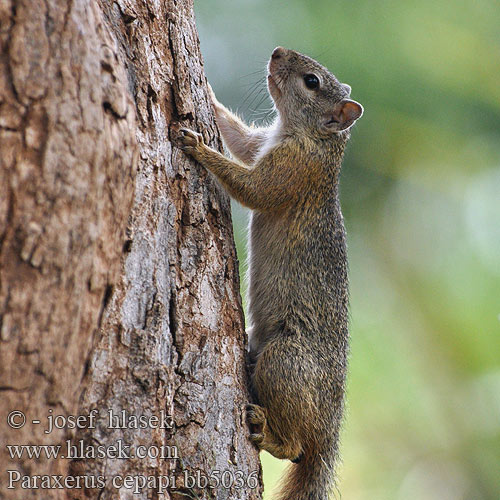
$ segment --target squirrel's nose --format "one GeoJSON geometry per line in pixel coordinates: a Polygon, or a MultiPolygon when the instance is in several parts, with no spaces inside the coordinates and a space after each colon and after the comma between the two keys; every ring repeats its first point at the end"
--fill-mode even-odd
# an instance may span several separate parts
{"type": "Polygon", "coordinates": [[[273,59],[278,59],[282,57],[286,54],[286,49],[280,46],[277,46],[273,51],[271,57],[273,59]]]}

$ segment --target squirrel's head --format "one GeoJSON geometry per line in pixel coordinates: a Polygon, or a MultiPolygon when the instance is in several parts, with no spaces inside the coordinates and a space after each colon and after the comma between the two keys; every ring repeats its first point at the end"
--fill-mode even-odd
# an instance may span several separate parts
{"type": "Polygon", "coordinates": [[[336,77],[324,67],[314,60],[297,52],[282,47],[278,47],[273,50],[268,66],[268,88],[281,120],[285,128],[298,128],[302,131],[306,128],[311,134],[325,136],[339,133],[350,128],[363,113],[363,107],[357,102],[350,99],[351,86],[339,82],[336,77]]]}

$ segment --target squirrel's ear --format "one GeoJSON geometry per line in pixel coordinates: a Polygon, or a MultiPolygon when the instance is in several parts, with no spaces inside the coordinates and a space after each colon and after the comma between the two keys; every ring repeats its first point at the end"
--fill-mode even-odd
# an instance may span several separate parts
{"type": "Polygon", "coordinates": [[[347,129],[354,124],[357,119],[361,117],[363,113],[363,109],[362,105],[355,101],[349,99],[345,99],[335,105],[333,112],[328,115],[325,125],[328,129],[334,132],[339,132],[347,129]]]}

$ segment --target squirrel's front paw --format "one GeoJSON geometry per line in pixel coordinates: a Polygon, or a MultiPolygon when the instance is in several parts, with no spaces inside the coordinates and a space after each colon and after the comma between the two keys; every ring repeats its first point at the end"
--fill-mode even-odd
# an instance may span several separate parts
{"type": "Polygon", "coordinates": [[[179,139],[181,149],[186,153],[194,156],[195,154],[204,143],[201,134],[198,133],[186,128],[182,128],[178,131],[180,132],[179,139]]]}

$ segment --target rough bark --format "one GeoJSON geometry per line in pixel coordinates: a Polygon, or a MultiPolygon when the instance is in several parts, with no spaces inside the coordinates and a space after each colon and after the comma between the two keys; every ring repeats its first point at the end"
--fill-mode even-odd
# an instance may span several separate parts
{"type": "Polygon", "coordinates": [[[114,1],[6,0],[0,1],[0,333],[0,497],[9,499],[34,498],[260,498],[261,490],[257,453],[248,441],[243,409],[247,400],[243,323],[229,202],[214,179],[188,159],[175,145],[176,130],[185,125],[201,131],[210,145],[221,147],[207,95],[191,2],[114,1]],[[63,456],[68,438],[88,453],[121,443],[129,458],[43,459],[12,459],[4,444],[61,445],[63,456]],[[62,490],[52,478],[49,488],[8,488],[8,469],[27,476],[83,477],[62,490]],[[157,429],[154,418],[141,428],[109,429],[109,410],[116,416],[166,416],[166,425],[157,429]],[[95,420],[81,419],[81,429],[64,427],[45,434],[50,415],[91,415],[95,409],[95,420]],[[8,426],[7,415],[15,409],[26,414],[26,424],[17,430],[8,426]],[[163,458],[134,458],[140,444],[153,455],[163,446],[163,458]],[[213,488],[202,486],[204,476],[225,483],[213,488]],[[133,489],[142,476],[151,481],[137,493],[133,489]],[[93,489],[90,479],[100,476],[106,482],[93,489]],[[197,479],[194,484],[185,484],[186,477],[197,479]]]}

